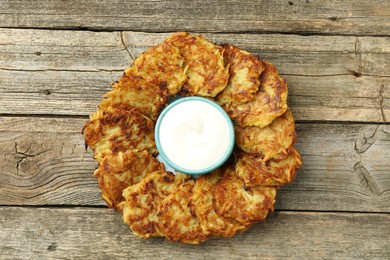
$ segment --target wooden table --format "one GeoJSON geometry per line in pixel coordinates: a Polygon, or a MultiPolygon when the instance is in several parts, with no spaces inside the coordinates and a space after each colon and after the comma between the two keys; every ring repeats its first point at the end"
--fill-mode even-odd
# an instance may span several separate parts
{"type": "Polygon", "coordinates": [[[130,258],[170,258],[195,259],[199,258],[276,259],[280,258],[315,259],[349,258],[354,259],[390,259],[390,1],[343,0],[331,1],[300,0],[280,1],[187,1],[177,2],[155,1],[86,1],[60,0],[12,1],[0,0],[0,259],[86,258],[97,259],[130,258]],[[298,148],[302,152],[304,164],[294,183],[279,190],[275,212],[265,221],[230,239],[213,239],[197,247],[168,242],[161,239],[140,240],[133,236],[118,214],[107,208],[101,199],[96,179],[92,175],[96,166],[90,151],[85,151],[81,129],[89,114],[95,110],[103,95],[136,56],[174,31],[200,32],[217,43],[231,43],[273,62],[289,84],[289,103],[297,120],[298,148]]]}

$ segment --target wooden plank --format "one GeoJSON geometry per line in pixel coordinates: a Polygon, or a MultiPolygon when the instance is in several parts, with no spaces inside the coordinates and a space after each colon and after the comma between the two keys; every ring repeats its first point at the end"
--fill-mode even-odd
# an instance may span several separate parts
{"type": "MultiPolygon", "coordinates": [[[[208,33],[203,35],[212,42],[219,43],[227,43],[236,45],[264,59],[272,61],[277,66],[281,73],[291,75],[320,76],[340,75],[351,74],[350,70],[364,75],[389,76],[390,66],[389,60],[390,52],[390,39],[387,37],[363,37],[341,36],[306,36],[271,34],[214,34],[208,33]]],[[[135,58],[139,55],[147,48],[163,41],[170,33],[155,33],[155,34],[136,32],[123,32],[123,42],[127,45],[130,52],[135,58]]]]}
{"type": "Polygon", "coordinates": [[[198,246],[185,245],[166,241],[160,238],[145,240],[134,237],[116,212],[106,209],[82,208],[35,208],[1,207],[0,212],[0,232],[2,259],[82,258],[105,259],[110,258],[141,259],[202,259],[206,258],[231,259],[279,259],[283,258],[308,259],[387,259],[390,253],[389,241],[390,233],[390,214],[317,213],[297,212],[276,212],[269,216],[266,221],[255,225],[249,230],[230,239],[219,238],[210,240],[198,246]]]}
{"type": "Polygon", "coordinates": [[[111,83],[117,80],[122,75],[122,71],[113,72],[99,71],[101,72],[83,71],[0,71],[0,83],[1,87],[0,92],[0,109],[1,113],[12,114],[46,114],[57,115],[85,115],[93,113],[97,109],[97,105],[101,102],[103,95],[111,89],[111,83]]]}
{"type": "MultiPolygon", "coordinates": [[[[0,112],[7,114],[47,114],[70,115],[85,115],[93,113],[105,93],[111,89],[111,83],[121,76],[122,72],[108,72],[30,71],[0,71],[1,96],[0,101],[0,112]]],[[[328,120],[374,122],[390,122],[390,80],[384,77],[364,76],[357,78],[352,75],[318,76],[306,76],[284,75],[289,85],[289,103],[293,110],[295,118],[300,121],[309,120],[328,120]]]]}
{"type": "MultiPolygon", "coordinates": [[[[93,71],[108,70],[123,70],[131,60],[129,56],[138,57],[145,49],[162,42],[170,33],[110,32],[69,31],[43,30],[0,29],[0,43],[2,47],[0,51],[3,57],[0,61],[0,68],[8,70],[81,70],[93,71]]],[[[227,43],[234,44],[265,59],[272,60],[284,74],[317,76],[322,75],[347,74],[349,70],[365,75],[390,76],[389,71],[390,41],[388,37],[319,36],[307,36],[271,34],[205,34],[206,38],[217,43],[227,43]]]]}
{"type": "Polygon", "coordinates": [[[129,1],[113,0],[106,1],[86,0],[81,4],[76,0],[63,1],[59,0],[51,1],[42,0],[36,1],[6,1],[2,0],[0,6],[0,27],[20,28],[70,28],[100,30],[172,31],[183,30],[189,31],[230,32],[279,32],[302,33],[337,34],[368,35],[390,35],[390,3],[385,0],[375,1],[353,0],[342,0],[332,1],[326,0],[316,1],[302,0],[280,1],[275,0],[265,1],[240,1],[236,0],[224,1],[207,1],[195,0],[190,3],[179,1],[129,1]]]}
{"type": "MultiPolygon", "coordinates": [[[[0,114],[40,114],[87,115],[93,112],[100,101],[103,93],[109,90],[111,83],[120,77],[124,68],[128,66],[129,62],[149,47],[162,41],[168,34],[138,33],[134,32],[112,33],[72,31],[17,30],[2,29],[0,33],[0,55],[5,58],[0,60],[0,114]]],[[[289,83],[289,100],[297,120],[324,120],[382,122],[390,122],[390,38],[378,37],[315,36],[277,35],[259,35],[207,34],[206,37],[218,43],[227,42],[235,44],[273,62],[289,83]]]]}
{"type": "Polygon", "coordinates": [[[85,120],[81,119],[64,119],[18,118],[3,118],[0,133],[1,152],[0,173],[0,204],[21,204],[28,205],[51,204],[69,204],[73,205],[84,204],[102,205],[96,181],[92,174],[96,166],[90,153],[86,153],[81,133],[81,129],[85,120]]]}
{"type": "MultiPolygon", "coordinates": [[[[293,184],[283,187],[278,193],[276,208],[283,210],[297,210],[390,212],[390,125],[334,124],[297,124],[298,140],[297,146],[303,157],[304,166],[299,170],[298,175],[293,184]]],[[[85,121],[84,119],[59,118],[3,117],[0,120],[0,173],[0,205],[105,205],[101,198],[97,183],[92,174],[96,166],[90,151],[85,152],[83,136],[79,133],[85,121]]]]}
{"type": "Polygon", "coordinates": [[[0,52],[2,57],[0,64],[0,69],[13,70],[17,69],[24,70],[55,70],[107,71],[120,70],[129,65],[129,56],[122,42],[121,33],[117,32],[107,32],[67,31],[38,30],[0,29],[0,44],[1,48],[0,52]]]}

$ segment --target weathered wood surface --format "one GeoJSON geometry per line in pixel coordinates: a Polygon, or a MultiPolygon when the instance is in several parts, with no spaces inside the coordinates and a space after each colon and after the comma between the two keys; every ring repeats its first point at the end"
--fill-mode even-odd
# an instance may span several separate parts
{"type": "MultiPolygon", "coordinates": [[[[297,129],[299,140],[297,146],[302,153],[304,164],[293,184],[284,187],[279,191],[276,208],[286,210],[350,211],[390,212],[390,125],[372,125],[350,124],[345,125],[325,124],[298,124],[297,129]]],[[[3,117],[0,121],[0,170],[0,205],[103,205],[97,183],[92,174],[96,166],[90,151],[85,152],[83,136],[79,133],[86,119],[57,118],[3,117]]]]}
{"type": "Polygon", "coordinates": [[[132,259],[136,258],[149,259],[203,259],[207,258],[216,259],[276,259],[283,258],[306,259],[387,259],[390,254],[389,240],[390,234],[390,214],[383,214],[276,212],[269,216],[266,221],[255,225],[248,231],[229,239],[216,239],[210,240],[198,246],[192,246],[169,242],[159,238],[154,238],[147,240],[138,239],[131,234],[127,226],[121,220],[120,215],[108,209],[78,208],[25,208],[3,207],[0,211],[0,248],[2,259],[40,259],[44,258],[111,259],[115,258],[132,259]]]}
{"type": "Polygon", "coordinates": [[[335,34],[370,35],[390,35],[390,1],[340,0],[335,1],[325,0],[300,0],[280,1],[276,0],[250,1],[231,0],[227,1],[207,1],[195,0],[190,2],[182,1],[126,1],[116,0],[104,1],[90,0],[81,2],[73,0],[65,1],[61,0],[49,1],[45,0],[33,1],[14,1],[0,0],[0,27],[17,28],[60,28],[67,29],[71,28],[97,30],[130,30],[156,32],[184,30],[189,31],[230,32],[267,32],[335,34]]]}
{"type": "MultiPolygon", "coordinates": [[[[111,83],[120,77],[124,68],[130,64],[132,57],[136,57],[149,47],[162,41],[168,35],[160,33],[63,31],[0,29],[0,36],[0,103],[0,114],[34,114],[87,115],[93,112],[105,92],[111,88],[111,83]]],[[[381,122],[390,122],[390,38],[386,37],[315,36],[280,35],[264,35],[206,34],[206,37],[218,43],[228,42],[233,43],[274,63],[289,84],[289,102],[298,121],[315,120],[381,122]]]]}
{"type": "Polygon", "coordinates": [[[390,253],[390,2],[386,0],[372,1],[359,0],[211,1],[184,1],[56,0],[16,1],[0,0],[0,255],[0,259],[55,259],[64,258],[97,259],[129,258],[188,259],[223,258],[246,259],[389,259],[390,253]],[[176,31],[202,32],[209,39],[217,43],[231,43],[273,62],[289,84],[289,103],[297,120],[298,144],[304,163],[294,183],[279,190],[275,212],[266,221],[231,239],[215,239],[196,247],[167,242],[161,239],[141,240],[134,237],[122,222],[119,214],[105,207],[96,181],[92,174],[96,166],[90,151],[85,150],[81,129],[89,114],[93,112],[112,82],[118,79],[131,61],[149,47],[162,41],[169,33],[176,31]]]}

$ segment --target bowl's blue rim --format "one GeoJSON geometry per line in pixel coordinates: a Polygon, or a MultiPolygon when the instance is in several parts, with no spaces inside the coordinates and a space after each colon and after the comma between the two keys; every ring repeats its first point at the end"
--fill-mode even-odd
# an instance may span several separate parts
{"type": "Polygon", "coordinates": [[[173,102],[166,107],[160,114],[157,120],[155,130],[155,140],[158,151],[164,161],[170,166],[176,170],[180,172],[192,175],[199,175],[206,174],[220,167],[230,156],[233,150],[235,143],[235,135],[233,123],[231,119],[221,106],[214,102],[206,98],[200,97],[183,97],[173,102]],[[183,168],[177,165],[170,160],[166,155],[163,150],[161,145],[159,136],[160,132],[160,126],[163,119],[168,111],[177,105],[181,103],[189,101],[194,101],[192,100],[202,101],[207,103],[211,105],[220,111],[223,115],[228,123],[230,136],[230,143],[226,152],[219,162],[207,168],[199,170],[191,170],[183,168]]]}

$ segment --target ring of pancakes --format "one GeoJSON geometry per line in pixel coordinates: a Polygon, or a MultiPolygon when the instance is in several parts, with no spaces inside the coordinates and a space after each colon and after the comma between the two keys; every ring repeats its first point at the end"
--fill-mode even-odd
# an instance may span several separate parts
{"type": "Polygon", "coordinates": [[[122,213],[124,221],[136,236],[146,238],[157,236],[184,243],[198,244],[212,237],[231,237],[250,228],[254,223],[264,220],[269,212],[273,211],[277,188],[293,181],[297,170],[302,164],[300,154],[294,147],[296,136],[293,116],[287,105],[287,84],[272,64],[232,45],[217,45],[208,41],[202,36],[182,32],[171,35],[162,43],[150,48],[138,57],[104,97],[96,113],[92,115],[83,128],[86,144],[93,149],[98,166],[94,174],[102,191],[102,197],[110,207],[122,213]],[[216,101],[228,113],[235,125],[236,145],[230,159],[218,169],[196,179],[182,173],[173,174],[164,170],[164,166],[156,158],[158,153],[154,139],[154,127],[159,114],[172,97],[197,95],[216,101]]]}

